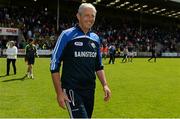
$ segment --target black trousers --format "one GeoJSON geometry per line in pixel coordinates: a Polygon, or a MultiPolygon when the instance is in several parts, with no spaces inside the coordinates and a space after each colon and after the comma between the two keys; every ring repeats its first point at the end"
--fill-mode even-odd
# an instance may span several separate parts
{"type": "Polygon", "coordinates": [[[93,112],[94,102],[94,90],[76,90],[68,89],[64,89],[64,93],[66,93],[66,94],[70,100],[72,102],[66,102],[66,106],[68,110],[70,117],[71,118],[91,118],[93,112]]]}
{"type": "Polygon", "coordinates": [[[113,65],[115,61],[115,54],[110,54],[109,65],[112,61],[113,65]]]}
{"type": "Polygon", "coordinates": [[[16,74],[16,59],[7,59],[7,68],[6,75],[9,75],[10,67],[11,62],[12,62],[13,70],[14,70],[14,74],[16,74]]]}
{"type": "Polygon", "coordinates": [[[156,55],[154,54],[152,54],[151,58],[147,60],[149,61],[154,58],[154,62],[156,62],[156,55]]]}

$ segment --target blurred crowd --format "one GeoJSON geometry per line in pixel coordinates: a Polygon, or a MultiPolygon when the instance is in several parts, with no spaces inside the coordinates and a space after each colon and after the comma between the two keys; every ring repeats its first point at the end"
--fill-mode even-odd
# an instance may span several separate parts
{"type": "MultiPolygon", "coordinates": [[[[32,38],[37,41],[35,42],[38,49],[51,49],[53,48],[57,38],[56,32],[55,30],[56,18],[52,15],[45,11],[41,11],[35,10],[34,9],[30,10],[25,8],[13,8],[9,9],[5,8],[0,8],[0,27],[5,27],[18,28],[23,35],[24,37],[24,39],[19,42],[18,43],[18,48],[24,48],[26,45],[29,38],[32,38]]],[[[2,36],[0,41],[2,45],[4,45],[6,44],[1,42],[8,42],[6,41],[12,39],[16,39],[14,38],[9,36],[5,38],[3,37],[2,36]]]]}
{"type": "MultiPolygon", "coordinates": [[[[152,44],[157,44],[160,48],[160,52],[176,52],[180,50],[179,46],[180,42],[180,28],[167,29],[165,28],[159,27],[155,24],[153,25],[143,24],[140,26],[136,23],[131,23],[122,21],[117,24],[113,24],[110,18],[103,17],[105,18],[98,18],[93,28],[94,31],[98,34],[103,45],[109,46],[114,43],[116,47],[122,49],[126,46],[132,46],[134,51],[145,52],[149,51],[152,44]]],[[[23,49],[27,43],[27,39],[31,38],[35,39],[37,48],[40,49],[53,49],[58,37],[62,30],[69,28],[75,25],[77,20],[76,21],[75,15],[68,15],[60,14],[59,29],[58,33],[56,30],[56,14],[50,12],[46,10],[39,10],[23,8],[10,8],[12,9],[4,8],[0,8],[0,27],[4,27],[19,28],[23,35],[24,39],[17,43],[18,48],[23,49]]],[[[7,39],[12,40],[12,37],[6,37],[0,36],[0,46],[2,47],[6,45],[7,39]]]]}

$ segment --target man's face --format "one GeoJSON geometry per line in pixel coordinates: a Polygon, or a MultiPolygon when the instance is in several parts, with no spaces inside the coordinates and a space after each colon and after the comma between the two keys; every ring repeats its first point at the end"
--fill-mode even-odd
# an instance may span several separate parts
{"type": "Polygon", "coordinates": [[[84,8],[82,12],[83,13],[79,13],[78,12],[77,17],[79,21],[80,26],[82,26],[82,28],[86,30],[90,29],[93,25],[95,21],[96,13],[92,10],[94,9],[88,8],[84,8]]]}

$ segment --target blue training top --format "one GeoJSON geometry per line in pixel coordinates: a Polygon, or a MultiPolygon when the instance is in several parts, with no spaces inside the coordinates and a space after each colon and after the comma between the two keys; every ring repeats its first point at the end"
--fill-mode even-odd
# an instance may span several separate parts
{"type": "Polygon", "coordinates": [[[61,61],[63,61],[62,73],[61,80],[62,84],[62,88],[71,89],[94,89],[95,87],[95,81],[96,77],[95,72],[103,69],[102,61],[100,53],[100,42],[99,38],[96,34],[91,31],[90,31],[86,34],[84,34],[84,33],[79,26],[74,26],[76,27],[73,27],[63,31],[59,37],[55,47],[52,54],[51,62],[50,67],[51,73],[59,72],[61,64],[61,61]]]}

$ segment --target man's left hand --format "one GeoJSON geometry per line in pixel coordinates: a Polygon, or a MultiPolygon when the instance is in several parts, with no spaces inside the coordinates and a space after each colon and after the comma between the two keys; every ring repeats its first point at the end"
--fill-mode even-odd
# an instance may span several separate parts
{"type": "Polygon", "coordinates": [[[104,97],[104,101],[108,101],[109,100],[111,96],[111,92],[108,86],[109,85],[105,85],[103,88],[105,96],[104,97]]]}

